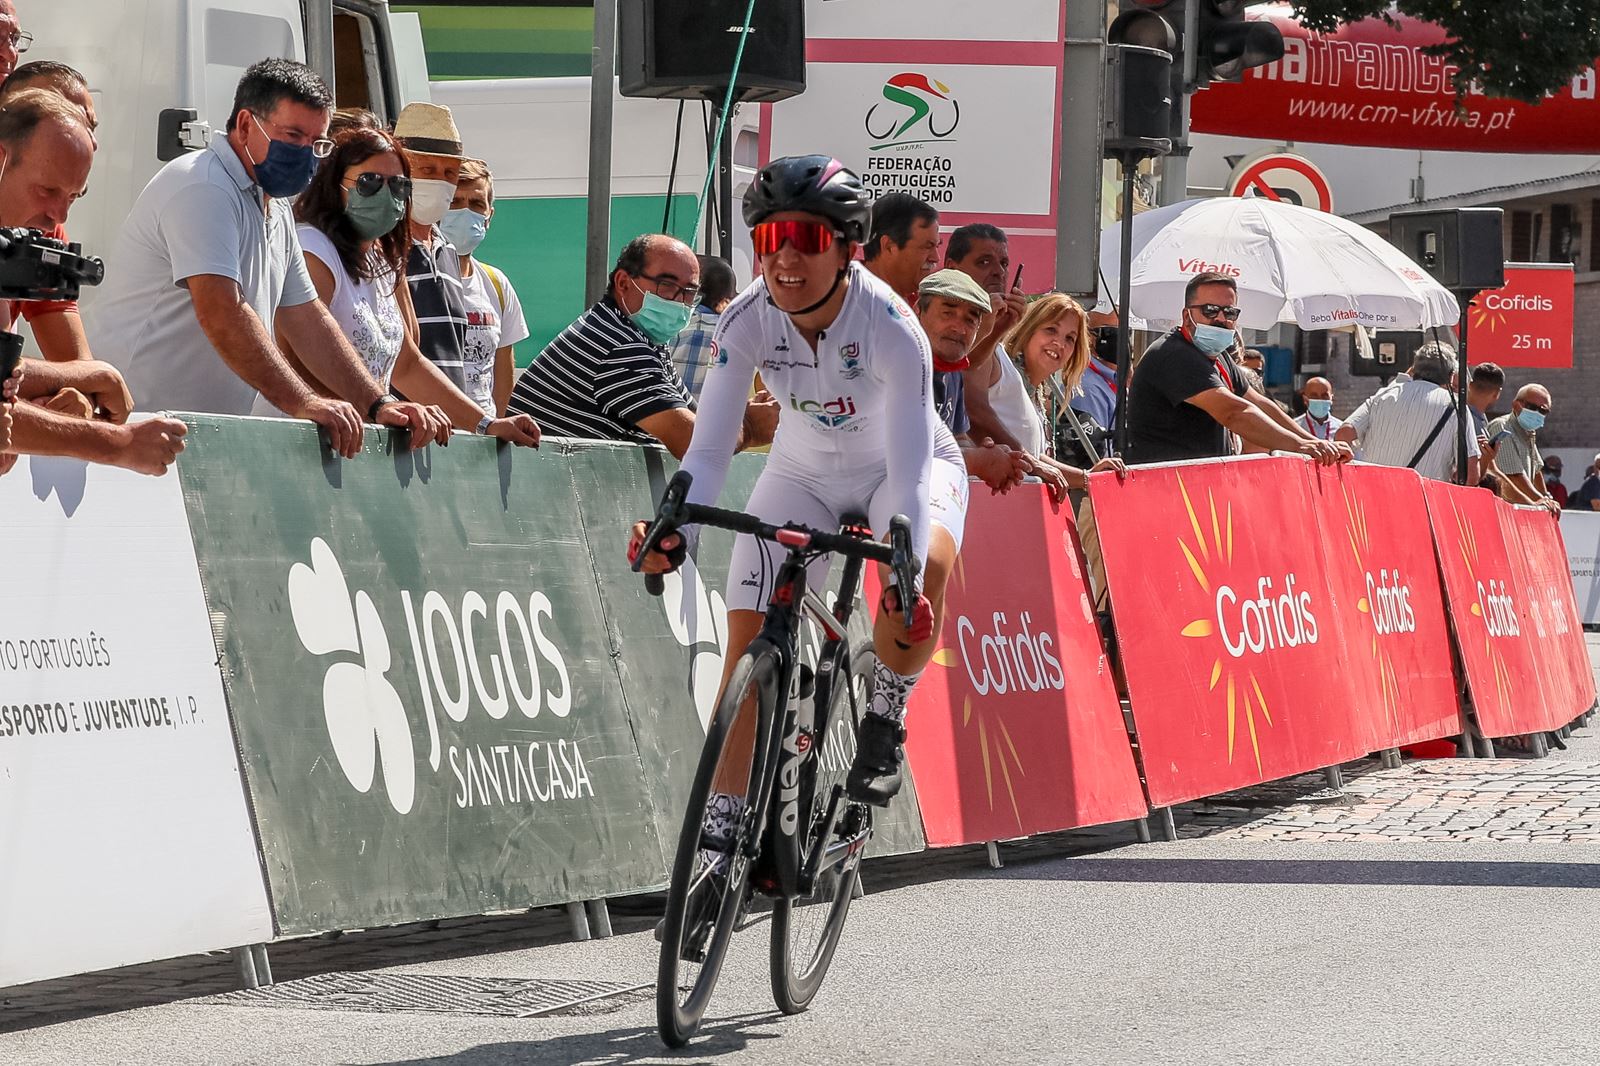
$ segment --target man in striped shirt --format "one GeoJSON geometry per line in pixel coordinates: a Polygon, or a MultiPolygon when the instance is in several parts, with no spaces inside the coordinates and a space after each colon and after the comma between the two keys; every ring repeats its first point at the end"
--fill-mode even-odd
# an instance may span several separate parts
{"type": "MultiPolygon", "coordinates": [[[[519,376],[507,410],[534,416],[545,433],[575,438],[660,443],[681,460],[688,447],[695,421],[693,399],[672,365],[669,344],[685,324],[699,293],[699,263],[689,246],[671,236],[653,233],[632,239],[620,254],[605,296],[556,337],[519,376]]],[[[770,443],[777,425],[778,405],[771,397],[760,393],[747,406],[739,447],[744,448],[770,443]]],[[[711,373],[719,362],[713,356],[711,373]]]]}
{"type": "MultiPolygon", "coordinates": [[[[1451,386],[1458,365],[1453,347],[1431,340],[1418,349],[1406,380],[1389,385],[1361,404],[1335,435],[1335,439],[1358,447],[1360,460],[1377,465],[1414,468],[1423,476],[1444,481],[1451,481],[1457,465],[1457,417],[1451,386]]],[[[1468,456],[1466,484],[1478,484],[1480,446],[1469,417],[1464,434],[1468,456]]]]}
{"type": "Polygon", "coordinates": [[[465,354],[468,317],[459,256],[437,227],[453,200],[465,154],[461,139],[447,106],[416,102],[406,105],[395,123],[394,135],[403,149],[412,182],[409,224],[412,241],[406,264],[406,277],[419,330],[418,343],[421,352],[460,390],[467,391],[465,354]]]}

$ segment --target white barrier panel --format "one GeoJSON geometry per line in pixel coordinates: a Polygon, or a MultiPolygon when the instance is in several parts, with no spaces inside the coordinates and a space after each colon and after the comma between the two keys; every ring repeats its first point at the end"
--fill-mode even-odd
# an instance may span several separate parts
{"type": "Polygon", "coordinates": [[[1562,511],[1560,524],[1573,582],[1580,619],[1586,625],[1600,625],[1600,556],[1600,512],[1562,511]]]}
{"type": "Polygon", "coordinates": [[[267,940],[273,930],[178,477],[153,479],[71,460],[24,460],[0,481],[0,811],[0,987],[267,940]]]}

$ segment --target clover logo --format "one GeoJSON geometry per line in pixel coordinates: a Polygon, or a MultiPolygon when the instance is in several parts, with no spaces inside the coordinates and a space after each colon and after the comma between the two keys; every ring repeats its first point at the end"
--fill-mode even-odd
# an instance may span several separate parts
{"type": "Polygon", "coordinates": [[[311,565],[296,563],[289,573],[288,590],[292,618],[301,644],[312,654],[352,656],[329,665],[322,684],[324,717],[335,756],[350,785],[363,794],[371,790],[377,766],[382,765],[385,790],[391,805],[400,815],[411,811],[415,797],[415,758],[410,724],[398,692],[385,676],[391,665],[390,645],[380,616],[368,593],[358,592],[353,601],[339,562],[325,540],[314,538],[310,545],[311,565]]]}
{"type": "Polygon", "coordinates": [[[726,642],[726,608],[722,595],[701,580],[695,561],[690,557],[677,571],[666,575],[663,603],[670,629],[679,644],[690,652],[690,686],[702,726],[707,728],[714,713],[723,670],[726,642]]]}

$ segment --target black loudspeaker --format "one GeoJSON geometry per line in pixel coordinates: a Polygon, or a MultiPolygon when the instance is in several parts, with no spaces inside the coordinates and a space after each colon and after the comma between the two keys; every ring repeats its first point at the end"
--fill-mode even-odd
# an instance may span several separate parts
{"type": "Polygon", "coordinates": [[[1391,242],[1447,288],[1458,292],[1499,289],[1505,285],[1502,209],[1498,208],[1469,208],[1453,210],[1397,213],[1390,217],[1391,242]]]}
{"type": "MultiPolygon", "coordinates": [[[[722,103],[749,5],[747,0],[621,0],[618,10],[620,92],[625,96],[660,98],[706,99],[722,103]]],[[[754,6],[750,31],[741,61],[733,102],[771,103],[802,93],[806,84],[804,0],[760,0],[754,6]]]]}
{"type": "Polygon", "coordinates": [[[1108,158],[1137,159],[1166,154],[1171,150],[1170,136],[1173,105],[1171,81],[1172,55],[1159,49],[1140,46],[1113,44],[1106,48],[1105,125],[1104,153],[1108,158]]]}

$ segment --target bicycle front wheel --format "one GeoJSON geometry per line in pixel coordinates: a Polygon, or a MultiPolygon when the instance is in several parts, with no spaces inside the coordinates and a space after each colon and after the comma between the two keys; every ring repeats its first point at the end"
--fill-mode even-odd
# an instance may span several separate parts
{"type": "Polygon", "coordinates": [[[729,750],[727,739],[734,720],[740,713],[753,716],[770,712],[777,698],[779,659],[775,648],[754,645],[737,663],[710,725],[684,815],[661,930],[657,993],[658,1030],[668,1047],[683,1047],[697,1032],[719,975],[733,933],[744,906],[750,864],[743,847],[757,816],[750,806],[759,787],[750,780],[745,813],[731,844],[725,875],[716,876],[706,855],[717,847],[703,837],[702,830],[716,780],[725,763],[740,761],[749,769],[753,752],[729,750]]]}
{"type": "MultiPolygon", "coordinates": [[[[777,900],[772,919],[770,973],[775,1002],[786,1015],[805,1011],[819,990],[839,942],[858,880],[860,863],[867,842],[864,836],[857,847],[845,851],[840,861],[824,870],[807,896],[777,900]]],[[[817,737],[818,756],[807,765],[814,778],[811,787],[811,810],[805,840],[808,851],[817,846],[818,835],[828,834],[824,847],[844,847],[848,840],[870,831],[871,812],[863,805],[843,800],[837,822],[829,823],[830,806],[836,787],[843,787],[854,750],[857,726],[870,701],[873,657],[870,644],[839,648],[828,690],[827,736],[817,737]]]]}

